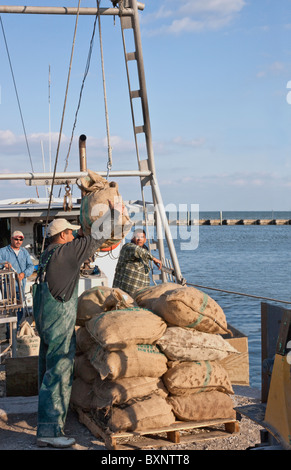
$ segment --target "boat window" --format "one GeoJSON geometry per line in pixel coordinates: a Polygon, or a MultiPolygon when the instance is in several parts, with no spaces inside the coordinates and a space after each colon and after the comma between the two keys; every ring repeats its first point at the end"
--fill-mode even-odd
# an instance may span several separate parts
{"type": "MultiPolygon", "coordinates": [[[[39,222],[34,224],[33,232],[33,254],[38,258],[39,258],[42,248],[43,239],[45,231],[45,221],[43,222],[39,222]]],[[[69,222],[75,225],[79,225],[79,221],[76,219],[67,219],[69,222]]],[[[49,244],[48,239],[47,237],[44,245],[44,249],[46,249],[49,244]]],[[[50,220],[49,223],[51,222],[50,220]]]]}
{"type": "MultiPolygon", "coordinates": [[[[33,241],[34,239],[33,246],[33,250],[35,257],[39,257],[41,253],[43,240],[45,229],[45,222],[41,222],[39,223],[34,224],[34,228],[33,241]]],[[[46,240],[44,248],[48,247],[48,241],[46,240]]]]}
{"type": "Polygon", "coordinates": [[[10,244],[10,238],[11,232],[10,219],[8,218],[1,218],[0,221],[0,248],[4,247],[10,244]]]}

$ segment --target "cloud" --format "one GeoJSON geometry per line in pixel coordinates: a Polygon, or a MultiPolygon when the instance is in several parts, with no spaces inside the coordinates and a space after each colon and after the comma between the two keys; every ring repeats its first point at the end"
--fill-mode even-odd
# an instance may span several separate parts
{"type": "Polygon", "coordinates": [[[195,148],[203,146],[205,143],[205,139],[203,138],[201,138],[186,140],[179,136],[175,138],[174,137],[173,142],[174,144],[185,147],[193,147],[195,148]]]}
{"type": "Polygon", "coordinates": [[[258,188],[262,187],[289,188],[291,184],[289,176],[270,172],[236,172],[232,173],[211,174],[194,176],[182,176],[180,179],[168,177],[162,178],[160,182],[161,187],[170,185],[175,186],[182,184],[185,185],[189,185],[196,188],[214,187],[226,188],[224,187],[245,188],[258,188]]]}
{"type": "Polygon", "coordinates": [[[151,35],[164,34],[179,34],[187,32],[201,32],[207,30],[218,30],[228,25],[243,8],[246,4],[244,0],[180,0],[179,2],[171,0],[161,0],[161,5],[154,13],[146,15],[142,20],[142,25],[150,25],[147,34],[151,35]],[[159,26],[155,27],[154,23],[159,21],[159,26]]]}
{"type": "MultiPolygon", "coordinates": [[[[13,172],[24,172],[31,171],[31,167],[25,137],[24,135],[19,135],[10,130],[0,130],[0,171],[6,173],[13,172]]],[[[47,133],[34,133],[26,135],[33,166],[36,172],[43,171],[43,160],[45,160],[46,171],[48,171],[49,145],[49,139],[51,138],[52,149],[51,154],[52,164],[53,166],[56,156],[56,151],[59,138],[59,134],[56,132],[50,135],[47,133]]],[[[96,165],[96,159],[102,160],[103,164],[102,169],[106,168],[108,149],[107,138],[98,138],[87,136],[86,147],[88,164],[96,165]]],[[[133,141],[126,140],[119,136],[112,135],[110,141],[113,157],[113,163],[125,160],[128,155],[132,162],[136,162],[135,151],[135,146],[133,141]]],[[[69,148],[69,144],[71,137],[63,134],[61,140],[58,161],[58,170],[63,171],[69,148]]],[[[75,136],[72,143],[69,156],[69,165],[74,167],[79,168],[79,137],[75,136]]],[[[144,149],[144,145],[140,145],[140,150],[144,149]]]]}
{"type": "Polygon", "coordinates": [[[274,62],[270,64],[256,74],[257,78],[262,78],[266,77],[270,75],[279,75],[283,72],[285,71],[285,64],[282,62],[278,61],[274,61],[274,62]]]}
{"type": "Polygon", "coordinates": [[[16,138],[12,131],[8,130],[0,130],[0,142],[1,146],[8,147],[14,145],[15,145],[17,139],[16,138]]]}
{"type": "MultiPolygon", "coordinates": [[[[18,153],[26,150],[26,141],[24,135],[18,135],[14,134],[11,130],[0,130],[0,147],[4,152],[13,153],[18,153]]],[[[49,133],[31,133],[33,134],[27,135],[27,139],[29,144],[36,144],[40,145],[40,142],[49,142],[49,133]]],[[[58,139],[58,133],[51,133],[51,139],[52,143],[57,143],[58,139]]],[[[67,136],[62,136],[62,140],[68,141],[67,136]]]]}

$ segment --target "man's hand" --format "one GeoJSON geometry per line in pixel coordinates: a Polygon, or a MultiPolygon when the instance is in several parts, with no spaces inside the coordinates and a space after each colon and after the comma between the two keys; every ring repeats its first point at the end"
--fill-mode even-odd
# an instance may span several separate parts
{"type": "Polygon", "coordinates": [[[19,273],[18,277],[19,275],[19,280],[23,280],[25,276],[23,272],[21,273],[19,273]]]}
{"type": "Polygon", "coordinates": [[[160,271],[162,267],[162,261],[158,260],[160,259],[154,258],[153,257],[153,261],[155,264],[159,269],[160,271]]]}

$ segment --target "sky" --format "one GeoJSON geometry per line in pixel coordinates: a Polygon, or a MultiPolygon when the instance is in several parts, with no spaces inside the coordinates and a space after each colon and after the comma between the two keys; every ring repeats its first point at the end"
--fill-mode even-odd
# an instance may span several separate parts
{"type": "MultiPolygon", "coordinates": [[[[255,210],[291,210],[291,0],[144,0],[145,8],[139,15],[156,171],[164,204],[190,208],[197,204],[202,211],[255,210]]],[[[107,171],[108,147],[101,65],[99,31],[96,27],[89,70],[85,80],[75,128],[74,123],[87,62],[95,17],[79,16],[67,94],[65,99],[76,20],[74,16],[1,14],[10,61],[7,52],[3,32],[0,27],[0,173],[40,172],[54,167],[60,130],[62,134],[58,156],[57,171],[64,171],[68,159],[67,171],[79,171],[78,135],[87,134],[87,166],[93,171],[107,171]],[[73,134],[73,142],[69,153],[69,142],[73,134]]],[[[103,16],[101,24],[110,142],[112,149],[112,170],[138,169],[134,143],[119,19],[103,16]]],[[[11,197],[36,197],[36,188],[27,186],[23,181],[0,181],[0,199],[11,197]]],[[[141,199],[138,179],[118,178],[119,189],[125,200],[141,199]]],[[[78,0],[53,1],[31,0],[26,5],[78,6],[78,0]]],[[[82,0],[81,7],[96,7],[96,0],[82,0]]],[[[101,0],[101,7],[112,6],[109,0],[101,0]]],[[[40,197],[45,196],[45,187],[38,187],[40,197]]],[[[6,1],[5,5],[24,4],[19,1],[6,1]]],[[[135,84],[135,71],[131,69],[133,89],[135,84]]],[[[128,32],[128,51],[133,46],[128,32]]],[[[79,196],[79,189],[74,187],[73,195],[79,196]]],[[[143,120],[136,109],[137,120],[143,120]]],[[[149,191],[145,198],[151,200],[149,191]]]]}

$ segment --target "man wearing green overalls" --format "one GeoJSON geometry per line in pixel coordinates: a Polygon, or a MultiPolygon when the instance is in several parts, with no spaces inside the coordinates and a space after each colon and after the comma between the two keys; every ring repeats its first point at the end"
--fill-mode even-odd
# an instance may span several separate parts
{"type": "Polygon", "coordinates": [[[34,316],[37,330],[41,340],[39,355],[39,391],[37,441],[37,446],[69,447],[75,443],[75,439],[64,435],[64,427],[70,400],[73,377],[74,360],[76,348],[75,329],[78,294],[78,284],[80,267],[110,236],[111,229],[106,233],[105,226],[112,228],[112,221],[118,225],[123,208],[120,204],[113,206],[110,202],[110,209],[104,214],[102,224],[102,231],[98,230],[99,224],[93,231],[93,225],[89,236],[83,236],[80,229],[78,237],[74,238],[73,231],[81,227],[72,225],[64,219],[56,219],[48,225],[48,234],[51,239],[48,247],[43,253],[40,259],[37,281],[34,286],[34,316]]]}

